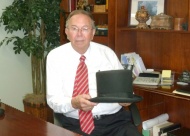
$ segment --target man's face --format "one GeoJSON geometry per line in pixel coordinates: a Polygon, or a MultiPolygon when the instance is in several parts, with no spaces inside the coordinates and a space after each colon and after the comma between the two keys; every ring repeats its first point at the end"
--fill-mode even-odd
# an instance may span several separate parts
{"type": "Polygon", "coordinates": [[[69,21],[68,26],[65,30],[65,32],[73,47],[76,51],[82,54],[85,53],[89,46],[90,42],[93,38],[95,33],[95,29],[92,29],[91,20],[88,16],[82,14],[78,14],[73,16],[72,16],[69,21]]]}

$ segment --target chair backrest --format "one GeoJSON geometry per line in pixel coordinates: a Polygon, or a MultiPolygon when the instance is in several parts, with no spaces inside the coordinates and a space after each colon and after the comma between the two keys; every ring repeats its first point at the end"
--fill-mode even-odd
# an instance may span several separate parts
{"type": "MultiPolygon", "coordinates": [[[[142,121],[141,118],[138,108],[136,104],[137,103],[132,103],[129,107],[129,109],[131,112],[134,124],[136,126],[140,125],[142,121]]],[[[123,64],[124,69],[131,70],[133,70],[133,65],[123,64]]]]}
{"type": "Polygon", "coordinates": [[[142,121],[141,120],[140,114],[137,106],[136,107],[136,103],[132,103],[129,107],[129,109],[131,112],[134,124],[136,126],[140,125],[142,121]]]}

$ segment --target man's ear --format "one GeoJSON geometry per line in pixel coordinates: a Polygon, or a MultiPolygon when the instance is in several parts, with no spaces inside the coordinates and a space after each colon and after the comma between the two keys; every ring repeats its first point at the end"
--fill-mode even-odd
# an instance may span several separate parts
{"type": "Polygon", "coordinates": [[[69,39],[68,34],[68,30],[69,29],[65,28],[65,33],[67,36],[68,41],[69,39]]]}
{"type": "Polygon", "coordinates": [[[66,27],[65,30],[66,35],[68,35],[68,29],[66,27]]]}
{"type": "Polygon", "coordinates": [[[93,35],[95,35],[96,29],[93,29],[93,35]]]}
{"type": "Polygon", "coordinates": [[[93,40],[96,30],[97,29],[93,29],[93,32],[91,40],[93,40]]]}

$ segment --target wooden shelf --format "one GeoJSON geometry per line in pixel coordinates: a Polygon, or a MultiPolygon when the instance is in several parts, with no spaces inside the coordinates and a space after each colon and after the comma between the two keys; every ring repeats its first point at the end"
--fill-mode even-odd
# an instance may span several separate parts
{"type": "Polygon", "coordinates": [[[100,14],[103,15],[101,14],[108,15],[108,12],[93,12],[90,14],[95,15],[97,14],[98,15],[100,14]]]}
{"type": "Polygon", "coordinates": [[[120,27],[116,30],[121,31],[128,31],[143,32],[150,32],[165,33],[185,33],[190,34],[190,32],[188,31],[183,30],[179,31],[171,29],[171,30],[157,29],[140,29],[125,27],[120,27]]]}

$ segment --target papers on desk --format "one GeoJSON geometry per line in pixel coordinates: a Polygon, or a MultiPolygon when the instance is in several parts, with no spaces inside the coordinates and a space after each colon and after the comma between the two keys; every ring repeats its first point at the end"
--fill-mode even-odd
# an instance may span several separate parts
{"type": "Polygon", "coordinates": [[[134,76],[138,76],[140,72],[141,73],[143,72],[146,71],[146,69],[142,59],[139,55],[140,54],[136,54],[135,52],[131,52],[129,53],[121,54],[121,64],[126,64],[135,66],[133,68],[133,72],[134,76]]]}
{"type": "Polygon", "coordinates": [[[161,85],[172,85],[174,82],[174,73],[170,70],[162,70],[161,81],[161,85]]]}
{"type": "Polygon", "coordinates": [[[181,95],[190,96],[190,85],[177,85],[177,89],[174,90],[173,93],[181,95]]]}
{"type": "Polygon", "coordinates": [[[176,90],[174,90],[173,93],[181,95],[190,96],[190,94],[188,93],[180,92],[176,90]]]}
{"type": "Polygon", "coordinates": [[[162,78],[170,78],[171,76],[171,70],[162,70],[162,78]]]}

